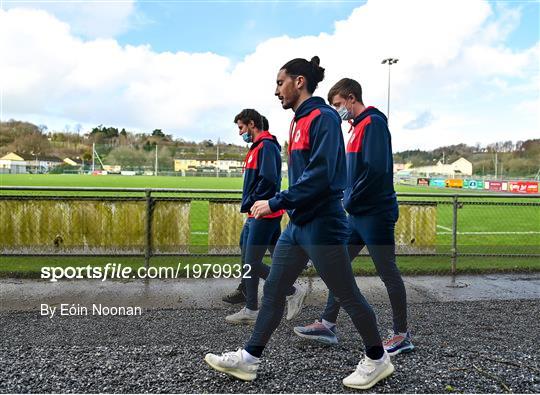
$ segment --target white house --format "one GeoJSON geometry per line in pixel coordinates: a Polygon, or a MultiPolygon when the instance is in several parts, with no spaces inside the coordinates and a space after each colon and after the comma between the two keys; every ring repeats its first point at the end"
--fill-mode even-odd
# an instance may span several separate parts
{"type": "Polygon", "coordinates": [[[50,169],[63,163],[63,162],[60,158],[51,156],[45,156],[19,153],[11,152],[0,158],[0,167],[3,171],[1,172],[8,172],[12,174],[18,174],[32,172],[48,172],[50,169]]]}
{"type": "Polygon", "coordinates": [[[179,171],[185,171],[190,169],[194,169],[206,167],[206,168],[210,167],[217,168],[221,171],[230,171],[240,169],[243,167],[243,162],[236,160],[220,160],[218,161],[212,160],[184,159],[174,159],[174,170],[178,172],[179,171]]]}
{"type": "Polygon", "coordinates": [[[393,172],[394,174],[399,172],[400,171],[407,169],[411,167],[411,164],[409,163],[394,163],[393,166],[393,172]]]}
{"type": "Polygon", "coordinates": [[[221,160],[217,161],[217,167],[220,169],[218,170],[227,171],[239,169],[242,169],[243,165],[243,163],[239,161],[235,160],[221,160]]]}
{"type": "Polygon", "coordinates": [[[428,177],[432,175],[442,175],[446,176],[455,177],[460,175],[471,176],[473,171],[473,167],[471,162],[464,158],[460,158],[454,162],[450,164],[444,164],[439,160],[436,165],[432,166],[425,166],[407,169],[413,174],[426,176],[428,177]]]}

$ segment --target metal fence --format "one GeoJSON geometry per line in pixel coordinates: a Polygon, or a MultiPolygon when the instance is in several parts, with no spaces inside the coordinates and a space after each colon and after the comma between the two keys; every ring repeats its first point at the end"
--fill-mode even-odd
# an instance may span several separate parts
{"type": "MultiPolygon", "coordinates": [[[[239,213],[241,190],[225,190],[59,187],[0,187],[0,253],[5,256],[144,256],[147,267],[152,256],[226,256],[239,254],[238,239],[246,215],[239,213]]],[[[396,246],[398,255],[445,256],[451,258],[453,273],[459,256],[540,257],[540,195],[439,193],[399,193],[400,218],[396,226],[396,246]]],[[[286,226],[288,219],[285,215],[281,225],[286,226]]]]}

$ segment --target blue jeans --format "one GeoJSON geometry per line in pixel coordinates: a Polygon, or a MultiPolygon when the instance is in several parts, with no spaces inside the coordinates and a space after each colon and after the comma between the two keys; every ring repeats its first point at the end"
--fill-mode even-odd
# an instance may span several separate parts
{"type": "Polygon", "coordinates": [[[330,216],[318,217],[303,225],[296,225],[290,222],[280,237],[275,248],[270,272],[264,286],[264,292],[262,303],[254,329],[245,349],[253,355],[260,356],[265,346],[282,319],[286,298],[286,292],[299,276],[309,258],[327,287],[338,297],[347,313],[351,316],[352,321],[360,334],[366,347],[381,347],[381,341],[374,312],[361,293],[356,284],[352,271],[347,250],[348,230],[346,214],[341,210],[330,216]]]}
{"type": "MultiPolygon", "coordinates": [[[[240,242],[243,270],[248,273],[249,278],[243,278],[242,281],[245,285],[246,299],[246,307],[251,310],[258,310],[258,287],[260,278],[266,279],[270,271],[269,267],[262,262],[267,249],[273,254],[274,247],[281,233],[281,226],[280,228],[281,217],[278,218],[262,219],[248,218],[243,227],[240,238],[240,242]],[[245,268],[244,265],[248,265],[249,269],[245,268]]],[[[287,291],[287,295],[293,294],[295,290],[293,286],[287,291]]]]}
{"type": "MultiPolygon", "coordinates": [[[[351,262],[366,245],[379,276],[387,289],[393,313],[393,330],[397,333],[407,331],[407,311],[406,290],[400,273],[396,264],[395,251],[395,224],[399,216],[399,212],[396,206],[396,209],[369,216],[349,216],[349,224],[350,234],[348,244],[349,255],[351,262]]],[[[340,303],[336,301],[332,292],[330,292],[325,310],[321,318],[334,323],[336,322],[340,308],[340,303]]]]}

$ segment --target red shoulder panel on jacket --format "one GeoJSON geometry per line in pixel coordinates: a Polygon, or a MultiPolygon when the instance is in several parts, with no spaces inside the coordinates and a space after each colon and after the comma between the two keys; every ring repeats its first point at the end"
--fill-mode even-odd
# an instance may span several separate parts
{"type": "Polygon", "coordinates": [[[356,153],[361,152],[362,148],[362,143],[366,127],[371,123],[371,116],[368,116],[355,126],[352,133],[350,138],[347,144],[346,151],[348,153],[356,153]]]}
{"type": "Polygon", "coordinates": [[[259,151],[262,149],[263,145],[262,143],[258,145],[252,150],[248,151],[245,161],[245,169],[257,169],[258,167],[258,159],[259,151]]]}
{"type": "Polygon", "coordinates": [[[290,150],[306,150],[310,148],[309,131],[312,121],[322,113],[319,109],[314,109],[310,114],[300,119],[296,124],[294,128],[291,132],[290,140],[289,144],[290,150]]]}

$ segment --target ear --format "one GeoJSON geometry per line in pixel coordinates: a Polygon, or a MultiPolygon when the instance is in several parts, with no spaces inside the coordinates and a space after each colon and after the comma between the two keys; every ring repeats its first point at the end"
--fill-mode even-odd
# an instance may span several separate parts
{"type": "Polygon", "coordinates": [[[305,81],[306,83],[304,76],[301,76],[301,75],[296,78],[296,85],[299,90],[301,90],[305,85],[305,81]]]}
{"type": "Polygon", "coordinates": [[[255,126],[254,122],[255,121],[251,120],[249,121],[247,126],[251,128],[254,128],[255,126]]]}

